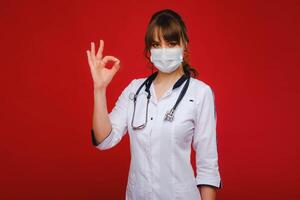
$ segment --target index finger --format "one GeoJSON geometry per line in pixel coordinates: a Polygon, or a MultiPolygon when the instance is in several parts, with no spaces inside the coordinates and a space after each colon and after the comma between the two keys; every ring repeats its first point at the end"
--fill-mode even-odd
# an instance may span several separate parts
{"type": "Polygon", "coordinates": [[[112,61],[116,62],[120,60],[116,58],[117,57],[106,55],[108,56],[105,56],[102,60],[102,61],[105,65],[108,61],[112,61]]]}
{"type": "Polygon", "coordinates": [[[102,40],[100,40],[100,43],[98,51],[96,57],[99,59],[101,59],[103,55],[104,43],[104,41],[102,40]]]}

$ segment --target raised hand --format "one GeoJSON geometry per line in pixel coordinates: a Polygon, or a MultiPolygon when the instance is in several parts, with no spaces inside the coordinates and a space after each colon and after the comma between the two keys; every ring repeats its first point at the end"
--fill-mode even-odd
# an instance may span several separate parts
{"type": "Polygon", "coordinates": [[[100,39],[100,45],[96,55],[95,52],[95,46],[94,42],[91,42],[91,51],[87,50],[88,63],[90,67],[91,72],[94,84],[94,89],[101,89],[106,88],[120,67],[120,60],[119,60],[113,56],[107,56],[103,57],[104,41],[100,39]],[[114,64],[111,69],[105,68],[106,65],[108,61],[112,61],[115,63],[114,64]]]}

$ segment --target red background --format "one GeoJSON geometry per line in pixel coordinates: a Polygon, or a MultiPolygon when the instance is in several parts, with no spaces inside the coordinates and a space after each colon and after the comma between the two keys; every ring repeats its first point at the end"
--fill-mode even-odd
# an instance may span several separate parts
{"type": "Polygon", "coordinates": [[[160,9],[169,8],[173,9],[181,14],[187,26],[190,39],[191,64],[200,72],[199,78],[213,87],[215,93],[218,118],[218,141],[219,161],[223,187],[217,194],[219,200],[246,199],[300,199],[299,182],[299,133],[299,66],[299,3],[290,1],[237,1],[232,0],[222,1],[127,1],[29,1],[2,1],[0,9],[1,25],[1,134],[0,199],[124,199],[130,158],[128,134],[115,147],[107,151],[100,151],[92,146],[90,132],[92,121],[93,99],[93,87],[85,50],[90,49],[90,42],[95,41],[98,48],[100,38],[105,41],[104,55],[113,55],[121,59],[121,68],[109,86],[107,93],[109,112],[120,93],[132,79],[150,74],[143,56],[144,36],[147,24],[152,14],[160,9]]]}

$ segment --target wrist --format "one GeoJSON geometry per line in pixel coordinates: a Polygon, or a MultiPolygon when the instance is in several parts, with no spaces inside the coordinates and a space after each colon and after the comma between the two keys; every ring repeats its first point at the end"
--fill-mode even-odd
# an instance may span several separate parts
{"type": "Polygon", "coordinates": [[[96,87],[98,88],[94,88],[94,94],[105,94],[106,92],[106,87],[96,87]]]}

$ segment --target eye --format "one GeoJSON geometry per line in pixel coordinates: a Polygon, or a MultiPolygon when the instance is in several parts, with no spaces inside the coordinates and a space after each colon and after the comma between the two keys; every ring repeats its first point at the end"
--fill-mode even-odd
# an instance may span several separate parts
{"type": "Polygon", "coordinates": [[[158,48],[159,46],[159,44],[157,43],[152,43],[152,47],[154,48],[158,48]]]}
{"type": "Polygon", "coordinates": [[[175,47],[177,44],[177,42],[169,42],[168,45],[170,47],[175,47]]]}

